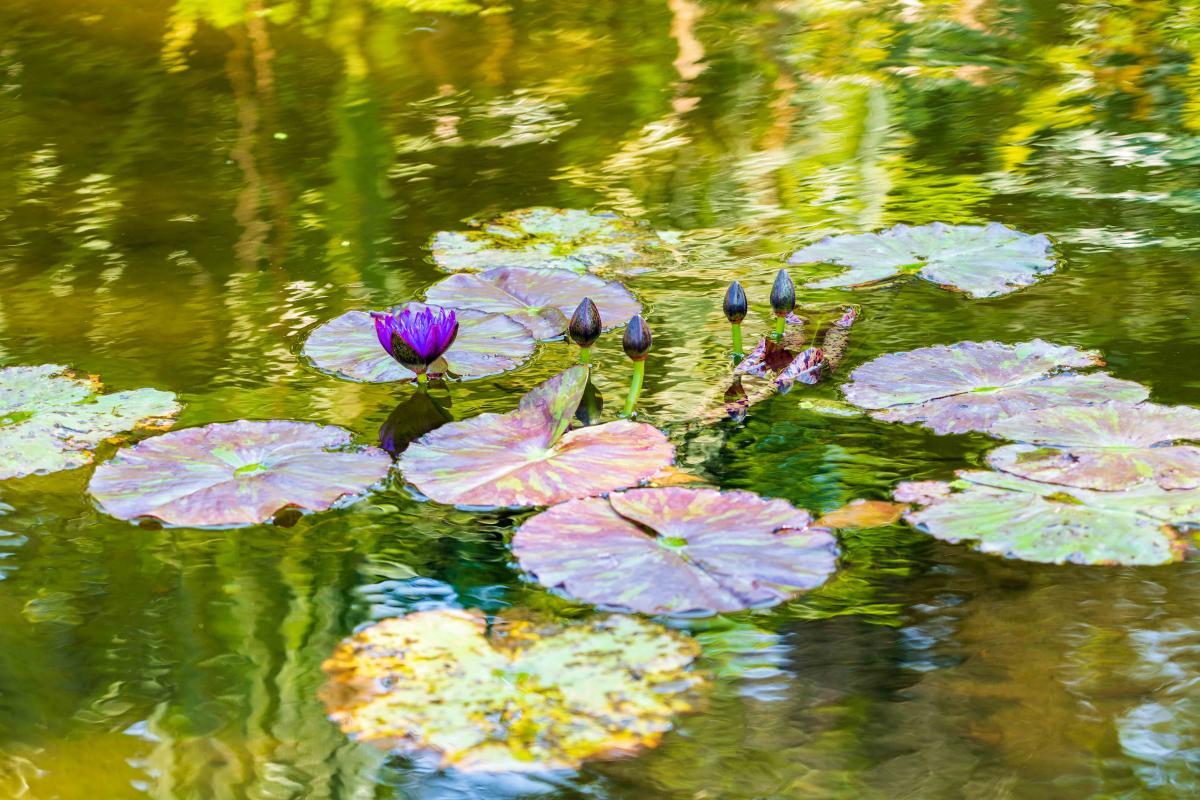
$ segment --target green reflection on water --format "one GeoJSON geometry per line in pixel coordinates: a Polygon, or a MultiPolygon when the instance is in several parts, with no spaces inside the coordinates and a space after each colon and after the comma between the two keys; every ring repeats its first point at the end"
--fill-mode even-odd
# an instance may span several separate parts
{"type": "MultiPolygon", "coordinates": [[[[350,308],[381,307],[415,297],[438,277],[422,248],[433,231],[460,229],[462,220],[535,204],[612,209],[675,232],[673,264],[629,281],[645,302],[655,340],[639,410],[674,433],[684,465],[728,487],[749,488],[818,511],[979,462],[988,441],[805,411],[799,402],[836,400],[834,385],[799,389],[755,407],[744,425],[687,426],[699,398],[727,387],[728,332],[719,301],[732,278],[749,292],[748,345],[768,328],[766,293],[782,254],[827,235],[905,223],[997,221],[1057,238],[1065,257],[1061,273],[1006,299],[972,302],[927,284],[902,282],[852,296],[864,307],[841,372],[883,352],[966,339],[1047,339],[1103,350],[1117,376],[1148,383],[1159,402],[1197,402],[1199,272],[1195,268],[1200,12],[1185,2],[1008,2],[562,2],[155,0],[11,0],[0,13],[0,364],[57,362],[100,375],[112,390],[151,386],[177,392],[188,404],[181,424],[276,416],[346,425],[369,441],[412,390],[338,382],[303,366],[294,355],[309,328],[350,308]]],[[[1194,793],[1200,723],[1194,570],[1072,570],[1000,562],[893,528],[843,536],[843,572],[822,590],[775,610],[688,625],[717,637],[708,657],[721,678],[709,708],[644,758],[596,766],[560,782],[473,782],[350,744],[322,717],[320,663],[358,622],[430,602],[591,613],[522,581],[504,545],[521,516],[472,514],[420,505],[399,489],[292,526],[211,532],[143,529],[106,519],[85,500],[86,470],[0,485],[0,676],[0,794],[42,797],[306,798],[486,796],[719,797],[1175,797],[1194,793]]],[[[518,394],[576,359],[568,344],[548,343],[526,369],[494,380],[450,387],[455,418],[508,409],[518,394]]],[[[629,377],[617,337],[607,335],[594,350],[597,389],[619,398],[629,377]]],[[[846,292],[801,292],[803,302],[841,302],[846,292]]]]}

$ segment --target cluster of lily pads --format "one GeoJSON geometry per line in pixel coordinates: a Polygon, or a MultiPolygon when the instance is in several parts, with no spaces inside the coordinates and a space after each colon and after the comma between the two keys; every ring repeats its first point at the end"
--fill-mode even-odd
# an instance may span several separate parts
{"type": "MultiPolygon", "coordinates": [[[[388,422],[379,447],[360,445],[341,427],[282,420],[241,420],[173,430],[120,448],[92,474],[88,489],[104,512],[124,520],[193,527],[260,524],[288,511],[321,511],[356,501],[398,473],[423,499],[462,508],[537,509],[511,537],[519,567],[550,590],[612,612],[574,623],[437,608],[377,622],[345,640],[325,666],[331,680],[324,696],[332,719],[351,735],[401,750],[437,752],[444,764],[466,769],[517,770],[565,767],[654,745],[678,712],[691,708],[706,679],[691,668],[699,646],[677,630],[631,615],[690,616],[773,606],[820,585],[836,570],[839,551],[831,527],[895,521],[901,507],[874,501],[818,520],[784,500],[687,485],[695,480],[674,468],[674,446],[661,430],[634,417],[651,337],[633,293],[604,274],[637,275],[660,255],[664,244],[652,230],[608,214],[535,207],[432,237],[433,262],[452,274],[425,290],[423,302],[347,312],[313,329],[301,353],[316,370],[353,382],[417,382],[419,399],[428,380],[473,380],[516,369],[532,357],[538,342],[570,337],[580,348],[580,362],[529,390],[511,411],[452,421],[447,414],[409,437],[388,422]],[[589,405],[591,350],[603,330],[619,327],[634,371],[624,413],[606,422],[589,405]]],[[[1180,557],[1179,530],[1200,512],[1200,450],[1174,442],[1196,438],[1200,410],[1149,405],[1145,388],[1096,371],[1098,355],[1038,340],[1016,345],[968,342],[883,356],[853,371],[845,398],[883,420],[922,423],[941,433],[981,431],[1015,441],[988,456],[994,472],[964,471],[955,482],[902,483],[895,492],[911,523],[942,540],[974,539],[982,549],[1044,561],[1159,563],[1180,557]]],[[[174,395],[150,389],[102,395],[97,379],[50,365],[0,369],[0,479],[83,466],[105,440],[168,427],[181,408],[174,395]]],[[[980,297],[1010,293],[1055,269],[1049,240],[1000,227],[934,225],[825,239],[796,253],[789,262],[838,264],[848,271],[808,286],[859,286],[909,274],[980,297]]],[[[846,348],[857,306],[798,306],[791,276],[781,269],[770,292],[775,328],[744,353],[741,327],[749,310],[746,292],[735,281],[723,302],[732,337],[733,383],[722,395],[723,410],[740,419],[753,401],[832,374],[846,348]]]]}

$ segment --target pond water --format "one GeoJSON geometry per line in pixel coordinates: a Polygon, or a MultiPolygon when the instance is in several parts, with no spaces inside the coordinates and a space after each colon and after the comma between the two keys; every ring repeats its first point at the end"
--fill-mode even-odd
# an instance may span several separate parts
{"type": "MultiPolygon", "coordinates": [[[[1159,403],[1200,403],[1200,259],[1200,11],[1182,0],[1111,3],[1054,0],[526,2],[447,0],[5,0],[0,22],[0,365],[62,363],[100,376],[111,390],[156,386],[186,403],[180,424],[279,418],[337,423],[369,442],[411,387],[342,382],[309,368],[296,356],[309,329],[345,311],[412,300],[443,275],[429,261],[428,237],[474,218],[534,205],[612,210],[672,233],[671,264],[630,279],[655,334],[641,416],[671,433],[683,467],[725,488],[747,488],[822,513],[855,498],[886,498],[898,480],[942,478],[980,462],[992,439],[813,413],[803,400],[834,399],[848,370],[882,353],[966,339],[1016,342],[1035,337],[1103,351],[1113,375],[1145,383],[1159,403]],[[1062,270],[1013,295],[978,301],[911,279],[868,290],[801,292],[802,300],[862,305],[839,376],[756,405],[744,423],[690,424],[698,397],[727,381],[728,330],[719,303],[729,279],[745,283],[753,309],[747,335],[767,329],[769,283],[785,254],[824,235],[935,221],[1004,224],[1057,239],[1062,270]]],[[[0,797],[27,798],[771,798],[1173,798],[1200,794],[1200,576],[1195,562],[1155,568],[1036,566],[942,544],[900,525],[842,535],[842,569],[826,587],[771,610],[671,623],[700,637],[715,684],[703,713],[683,717],[657,750],[569,773],[501,778],[464,775],[352,742],[324,717],[321,663],[358,624],[422,607],[527,608],[572,618],[595,613],[524,580],[506,544],[525,513],[475,513],[419,502],[397,484],[347,509],[237,530],[146,529],[104,516],[86,496],[90,468],[0,482],[0,797]]],[[[437,389],[456,418],[510,409],[520,394],[574,360],[570,345],[547,342],[528,366],[500,377],[437,389]]],[[[616,407],[630,372],[615,335],[597,346],[599,388],[616,407]]]]}

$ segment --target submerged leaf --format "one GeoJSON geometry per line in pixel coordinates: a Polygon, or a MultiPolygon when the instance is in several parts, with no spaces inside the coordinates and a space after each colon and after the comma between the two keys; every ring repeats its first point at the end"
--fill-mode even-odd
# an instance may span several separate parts
{"type": "Polygon", "coordinates": [[[448,272],[479,271],[500,267],[552,268],[582,272],[595,271],[607,266],[629,267],[648,260],[651,255],[662,248],[662,242],[654,231],[645,225],[625,220],[612,213],[593,213],[581,210],[535,207],[506,213],[475,230],[460,232],[441,231],[434,235],[430,245],[434,262],[441,269],[448,272]]]}
{"type": "MultiPolygon", "coordinates": [[[[305,343],[302,353],[318,369],[344,379],[363,382],[414,381],[417,374],[396,362],[380,345],[370,312],[350,311],[316,328],[305,343]]],[[[503,315],[469,310],[458,310],[459,333],[440,361],[430,368],[430,375],[445,375],[446,371],[458,378],[473,379],[495,375],[521,366],[533,353],[536,344],[524,325],[503,315]]],[[[420,303],[407,303],[390,310],[395,314],[406,308],[417,310],[427,307],[420,303]]]]}
{"type": "Polygon", "coordinates": [[[134,429],[166,427],[181,409],[174,394],[153,389],[141,389],[101,395],[99,381],[74,375],[64,365],[38,365],[0,368],[0,479],[53,472],[80,467],[93,462],[92,449],[105,440],[134,429]]]}
{"type": "Polygon", "coordinates": [[[1036,282],[1038,278],[1055,271],[1055,257],[1050,239],[1043,234],[1031,235],[1021,233],[998,223],[952,226],[937,222],[916,227],[900,224],[880,233],[843,235],[826,238],[795,253],[787,260],[789,264],[829,263],[850,268],[839,275],[807,284],[809,288],[852,287],[868,285],[899,275],[912,274],[939,285],[964,292],[975,298],[992,297],[1009,293],[1036,282]]]}
{"type": "Polygon", "coordinates": [[[621,283],[603,281],[594,275],[582,275],[559,269],[529,269],[504,267],[479,274],[459,274],[448,277],[430,288],[427,293],[427,301],[449,308],[477,310],[504,314],[521,323],[539,340],[551,339],[563,335],[567,329],[570,317],[585,297],[590,298],[598,309],[603,329],[607,330],[624,324],[633,316],[641,312],[642,306],[621,283]]]}
{"type": "Polygon", "coordinates": [[[835,569],[838,549],[829,531],[811,527],[812,516],[780,499],[766,499],[747,492],[673,488],[639,489],[560,504],[527,520],[513,537],[512,548],[522,566],[549,587],[559,587],[572,596],[591,603],[649,613],[713,613],[773,605],[821,584],[835,569]]]}
{"type": "Polygon", "coordinates": [[[380,448],[351,446],[351,433],[339,427],[281,420],[265,421],[242,420],[174,431],[119,451],[113,459],[97,468],[88,489],[107,514],[123,519],[156,518],[169,525],[194,527],[243,525],[269,521],[276,512],[287,507],[313,511],[326,510],[340,500],[360,496],[387,478],[392,459],[380,448]]]}
{"type": "Polygon", "coordinates": [[[687,669],[700,652],[695,641],[655,624],[628,616],[604,616],[566,625],[497,620],[490,630],[479,612],[435,609],[380,621],[342,642],[324,666],[330,682],[323,693],[330,718],[352,737],[401,752],[434,751],[441,755],[442,766],[475,771],[538,771],[576,768],[585,760],[628,755],[657,744],[676,714],[693,709],[703,677],[687,669]]]}
{"type": "Polygon", "coordinates": [[[881,356],[855,369],[843,390],[848,401],[860,407],[874,410],[872,417],[888,421],[919,422],[942,434],[989,430],[998,420],[1027,411],[1061,405],[1082,405],[1112,400],[1137,402],[1149,396],[1144,386],[1100,373],[1083,374],[1071,370],[1102,364],[1097,353],[1037,340],[1010,345],[993,342],[961,342],[950,346],[941,345],[881,356]]]}
{"type": "Polygon", "coordinates": [[[842,529],[856,529],[880,527],[896,523],[908,508],[908,504],[874,500],[856,500],[822,516],[815,524],[819,527],[842,529]]]}
{"type": "Polygon", "coordinates": [[[925,508],[907,513],[905,519],[919,529],[947,542],[971,541],[979,551],[1036,562],[1091,564],[1160,564],[1180,560],[1182,548],[1175,527],[1200,523],[1200,490],[1165,491],[1150,483],[1126,492],[1103,492],[1052,485],[987,471],[963,471],[953,485],[923,482],[916,486],[899,484],[895,497],[924,504],[925,508]]]}
{"type": "Polygon", "coordinates": [[[672,463],[674,450],[664,434],[648,424],[619,420],[566,432],[586,390],[588,375],[586,367],[575,366],[541,384],[524,397],[516,410],[503,414],[489,413],[443,426],[415,442],[403,454],[398,463],[406,479],[431,500],[453,505],[500,507],[541,506],[636,485],[672,463]]]}
{"type": "Polygon", "coordinates": [[[1200,441],[1200,408],[1110,402],[1091,406],[1050,408],[1000,420],[990,430],[995,435],[1023,443],[1000,447],[988,455],[988,463],[994,468],[1034,480],[1113,492],[1150,481],[1165,489],[1200,488],[1200,446],[1173,444],[1179,440],[1200,441]]]}

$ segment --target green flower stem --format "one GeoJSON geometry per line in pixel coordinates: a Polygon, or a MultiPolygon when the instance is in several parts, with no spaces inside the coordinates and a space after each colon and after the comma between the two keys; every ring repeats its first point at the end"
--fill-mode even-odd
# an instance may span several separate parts
{"type": "Polygon", "coordinates": [[[742,332],[740,323],[734,323],[732,326],[732,334],[733,354],[734,358],[739,360],[744,354],[742,338],[742,332]]]}
{"type": "Polygon", "coordinates": [[[621,417],[631,417],[643,383],[645,368],[645,360],[634,362],[630,388],[623,412],[621,417]]]}
{"type": "Polygon", "coordinates": [[[584,347],[580,349],[579,364],[585,366],[589,366],[591,362],[592,351],[590,347],[584,347]]]}
{"type": "Polygon", "coordinates": [[[425,373],[417,373],[417,381],[418,387],[423,389],[427,388],[428,380],[428,375],[425,373]]]}
{"type": "Polygon", "coordinates": [[[778,316],[776,319],[774,331],[771,337],[777,340],[782,339],[784,333],[786,322],[786,316],[778,316]]]}

